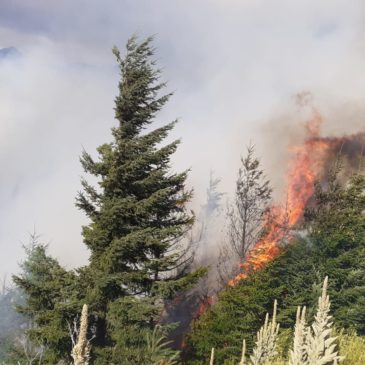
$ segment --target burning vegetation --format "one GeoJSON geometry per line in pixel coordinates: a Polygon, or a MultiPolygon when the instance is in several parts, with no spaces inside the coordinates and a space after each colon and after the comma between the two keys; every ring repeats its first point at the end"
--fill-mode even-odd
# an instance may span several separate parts
{"type": "Polygon", "coordinates": [[[305,138],[301,144],[289,146],[289,150],[291,157],[288,165],[286,189],[286,204],[272,204],[264,215],[263,224],[264,228],[262,236],[249,250],[243,263],[240,264],[241,272],[229,281],[229,285],[233,286],[252,273],[262,268],[269,262],[276,258],[281,251],[283,241],[291,239],[293,229],[297,226],[303,216],[306,207],[314,193],[316,181],[325,182],[326,171],[334,161],[343,158],[347,167],[354,168],[354,164],[359,163],[365,141],[365,133],[360,133],[349,136],[335,137],[322,137],[321,132],[321,127],[324,120],[319,112],[313,107],[312,117],[305,125],[305,138]]]}
{"type": "MultiPolygon", "coordinates": [[[[204,279],[192,290],[187,294],[181,295],[169,305],[167,320],[181,323],[170,337],[176,348],[186,349],[185,335],[189,332],[192,321],[199,320],[217,302],[219,293],[227,284],[233,288],[242,280],[263,268],[281,254],[284,248],[294,240],[298,231],[302,228],[303,217],[306,209],[314,204],[314,198],[317,182],[324,186],[328,183],[328,172],[337,163],[343,163],[341,173],[347,177],[358,170],[365,141],[365,133],[360,133],[344,136],[323,136],[321,128],[326,120],[317,109],[310,106],[310,117],[304,125],[304,135],[300,143],[293,143],[288,146],[289,158],[286,170],[284,203],[272,202],[269,181],[259,166],[258,161],[254,156],[254,146],[248,147],[247,157],[242,159],[242,167],[238,175],[236,196],[238,202],[233,203],[235,209],[228,207],[228,222],[233,228],[228,233],[230,248],[225,248],[215,262],[209,261],[208,280],[204,279]],[[250,194],[248,186],[255,186],[250,194]],[[239,270],[235,269],[239,261],[239,270]],[[258,194],[260,199],[255,199],[258,194]]],[[[198,236],[200,248],[204,254],[204,242],[213,238],[208,235],[210,218],[206,217],[204,224],[208,229],[198,236]]],[[[207,261],[198,255],[196,265],[204,265],[207,261]]],[[[205,254],[211,254],[211,250],[206,250],[205,254]]]]}
{"type": "Polygon", "coordinates": [[[21,360],[36,359],[46,364],[66,363],[95,364],[175,364],[180,353],[173,348],[184,348],[183,362],[190,365],[201,364],[212,342],[231,359],[235,356],[230,342],[259,328],[257,320],[274,297],[282,300],[281,306],[286,312],[281,323],[290,329],[290,310],[299,303],[310,304],[313,293],[312,283],[318,283],[326,274],[333,278],[334,312],[340,326],[358,329],[360,334],[365,335],[365,266],[365,176],[347,173],[360,170],[365,133],[339,137],[323,137],[320,130],[324,119],[315,108],[311,108],[311,117],[305,125],[305,137],[302,142],[289,147],[290,159],[287,169],[285,204],[271,203],[272,189],[250,147],[239,171],[235,199],[228,211],[230,251],[212,252],[211,234],[221,222],[217,219],[219,202],[223,195],[216,188],[220,180],[212,177],[198,241],[185,240],[194,223],[194,216],[187,207],[193,192],[186,189],[187,172],[172,173],[170,159],[180,141],[175,141],[161,147],[175,123],[155,129],[148,128],[171,95],[160,96],[166,84],[158,82],[160,72],[155,66],[150,38],[140,43],[133,36],[128,42],[125,58],[116,47],[114,53],[122,76],[115,107],[117,126],[112,129],[112,142],[99,146],[97,160],[85,151],[81,159],[84,170],[99,182],[95,187],[84,178],[81,183],[84,190],[77,195],[77,206],[90,219],[82,232],[85,244],[90,252],[89,264],[77,270],[68,270],[47,254],[47,246],[34,241],[27,250],[21,273],[13,278],[24,299],[17,308],[32,324],[24,334],[33,347],[16,348],[18,358],[10,363],[19,363],[19,353],[23,351],[21,360]],[[304,227],[311,245],[294,244],[295,232],[300,226],[306,208],[313,206],[314,212],[304,227]],[[339,157],[344,161],[343,175],[351,176],[348,184],[337,184],[338,172],[331,177],[327,172],[339,157]],[[80,326],[72,334],[69,324],[74,322],[83,303],[89,303],[84,308],[80,326]],[[279,255],[285,245],[288,256],[279,255]]]}

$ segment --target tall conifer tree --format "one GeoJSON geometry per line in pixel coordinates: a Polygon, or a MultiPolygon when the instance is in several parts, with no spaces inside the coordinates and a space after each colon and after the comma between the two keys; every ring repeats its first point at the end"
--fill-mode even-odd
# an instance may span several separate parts
{"type": "Polygon", "coordinates": [[[103,362],[123,361],[130,364],[139,362],[145,334],[151,330],[160,318],[164,300],[196,281],[202,272],[186,274],[183,266],[189,259],[186,248],[182,244],[182,238],[192,225],[195,217],[186,210],[186,205],[193,193],[184,187],[188,172],[176,173],[171,171],[170,158],[177,148],[179,140],[163,145],[163,141],[174,126],[174,122],[153,130],[149,127],[172,94],[160,94],[166,85],[160,82],[160,70],[156,69],[151,44],[151,37],[139,44],[135,36],[128,41],[126,56],[122,58],[118,48],[112,49],[120,68],[119,94],[115,100],[115,117],[118,123],[112,130],[113,142],[101,145],[98,149],[99,157],[96,161],[86,152],[82,153],[81,161],[85,171],[98,178],[98,187],[91,186],[86,180],[82,180],[83,190],[77,197],[77,206],[87,214],[91,222],[83,228],[84,241],[90,251],[90,264],[84,273],[86,280],[87,301],[95,315],[97,331],[96,341],[104,350],[103,362]]]}

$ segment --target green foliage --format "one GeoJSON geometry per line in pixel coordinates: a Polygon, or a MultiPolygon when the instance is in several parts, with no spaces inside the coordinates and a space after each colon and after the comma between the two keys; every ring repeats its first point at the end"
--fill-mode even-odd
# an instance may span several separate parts
{"type": "MultiPolygon", "coordinates": [[[[327,272],[331,279],[329,291],[332,301],[332,309],[337,325],[346,328],[355,328],[359,334],[365,333],[364,303],[365,276],[365,218],[364,214],[365,202],[365,176],[355,174],[346,185],[340,185],[336,179],[336,174],[331,174],[328,183],[325,187],[317,185],[313,208],[307,212],[304,228],[308,233],[302,238],[298,238],[273,262],[260,271],[241,281],[236,287],[228,288],[219,295],[218,303],[195,323],[188,340],[191,364],[207,363],[210,349],[215,346],[217,362],[231,358],[237,361],[239,357],[240,342],[242,337],[251,339],[260,326],[259,318],[269,311],[271,303],[277,298],[281,309],[278,319],[285,330],[293,327],[297,305],[303,305],[313,309],[320,292],[320,284],[327,272]]],[[[252,348],[252,342],[248,341],[248,349],[252,348]]],[[[309,318],[313,318],[313,312],[309,311],[309,318]]]]}
{"type": "MultiPolygon", "coordinates": [[[[339,354],[338,337],[333,337],[333,322],[330,313],[330,299],[327,293],[328,285],[328,277],[326,277],[323,283],[321,295],[318,299],[318,303],[313,323],[309,326],[306,320],[306,308],[298,306],[294,333],[289,351],[278,351],[279,347],[278,335],[280,325],[276,321],[277,300],[274,303],[273,317],[269,321],[269,315],[267,312],[264,324],[257,333],[257,339],[251,355],[247,360],[246,353],[246,342],[244,338],[239,365],[277,365],[281,364],[296,365],[310,365],[321,364],[336,365],[345,358],[339,354]]],[[[210,364],[213,365],[215,358],[215,349],[212,348],[210,359],[210,364]]],[[[237,360],[230,359],[224,361],[224,364],[236,364],[237,360]]],[[[346,347],[346,336],[343,336],[343,343],[346,347]]]]}
{"type": "Polygon", "coordinates": [[[71,349],[70,329],[83,303],[89,303],[91,329],[95,331],[92,345],[95,364],[117,363],[140,364],[148,346],[147,340],[161,316],[165,301],[193,285],[204,275],[205,270],[201,269],[188,274],[186,268],[191,262],[190,248],[181,241],[194,223],[194,216],[186,210],[186,205],[193,193],[184,187],[188,171],[177,173],[171,171],[170,158],[177,148],[179,141],[162,144],[176,123],[170,123],[156,129],[150,128],[157,114],[172,94],[161,94],[165,84],[160,82],[160,70],[155,68],[150,38],[138,44],[136,37],[132,37],[127,44],[126,56],[122,57],[118,49],[113,49],[120,71],[119,93],[115,100],[115,116],[117,123],[112,129],[113,141],[99,146],[97,160],[84,151],[80,160],[85,172],[95,177],[99,186],[93,186],[83,179],[82,183],[83,191],[78,194],[77,206],[86,213],[91,223],[83,228],[84,241],[90,252],[90,264],[75,271],[69,272],[62,268],[57,261],[47,255],[45,246],[35,242],[27,251],[27,257],[22,266],[22,274],[14,277],[15,284],[24,292],[25,303],[17,308],[33,324],[28,331],[28,338],[37,346],[46,348],[46,362],[55,363],[62,358],[68,360],[71,349]]]}
{"type": "Polygon", "coordinates": [[[147,352],[146,350],[147,358],[151,363],[151,365],[160,365],[161,363],[164,365],[172,365],[177,364],[177,360],[179,355],[179,352],[172,350],[168,348],[169,342],[166,342],[165,337],[166,339],[166,334],[161,330],[159,326],[156,326],[153,332],[147,335],[147,352]]]}
{"type": "Polygon", "coordinates": [[[116,341],[117,345],[109,349],[105,348],[101,349],[100,348],[96,349],[95,360],[94,364],[98,364],[103,365],[107,364],[112,365],[142,365],[175,365],[179,356],[179,351],[172,350],[169,346],[171,343],[166,340],[167,330],[157,325],[151,332],[147,329],[141,329],[140,326],[128,327],[129,334],[128,338],[130,342],[124,346],[118,346],[119,341],[116,341]]]}
{"type": "Polygon", "coordinates": [[[4,281],[3,288],[0,293],[0,363],[9,359],[9,355],[13,348],[15,344],[16,339],[22,332],[22,328],[26,327],[26,319],[20,314],[16,312],[15,307],[16,304],[21,302],[22,300],[20,291],[17,288],[7,287],[4,281]]]}
{"type": "Polygon", "coordinates": [[[352,327],[360,334],[365,334],[365,219],[364,211],[365,207],[365,175],[354,175],[346,186],[342,187],[336,180],[336,176],[334,173],[329,180],[328,186],[325,190],[317,184],[316,199],[317,204],[314,209],[310,210],[307,215],[307,224],[310,232],[309,237],[315,249],[315,264],[319,273],[327,272],[331,280],[330,295],[332,299],[332,309],[335,316],[337,325],[345,328],[352,327]]]}
{"type": "Polygon", "coordinates": [[[56,362],[61,358],[68,358],[71,348],[71,342],[68,327],[68,323],[72,322],[76,308],[75,279],[74,274],[63,269],[56,260],[47,255],[46,246],[37,242],[37,237],[32,235],[32,241],[29,247],[26,248],[26,258],[22,265],[22,273],[18,276],[13,277],[14,282],[21,290],[24,294],[24,303],[17,306],[18,311],[29,321],[30,325],[26,332],[29,338],[38,348],[43,347],[46,349],[44,356],[45,360],[51,362],[56,362]]]}
{"type": "Polygon", "coordinates": [[[341,355],[345,357],[343,362],[340,363],[343,365],[357,365],[365,363],[365,339],[357,335],[355,331],[346,332],[342,330],[339,334],[338,337],[340,352],[341,355]]]}
{"type": "Polygon", "coordinates": [[[155,66],[150,38],[140,43],[133,37],[128,41],[126,54],[123,59],[118,49],[114,47],[113,52],[120,68],[121,78],[119,85],[119,93],[115,100],[115,116],[118,124],[112,129],[113,141],[98,147],[99,158],[95,161],[89,153],[83,152],[81,162],[85,171],[98,179],[98,187],[91,186],[86,180],[82,180],[83,191],[77,196],[77,205],[90,218],[90,224],[82,228],[84,241],[90,251],[89,265],[74,272],[67,272],[52,258],[47,255],[45,246],[34,242],[27,251],[27,257],[22,266],[22,274],[14,277],[15,284],[24,292],[25,303],[17,309],[33,323],[27,334],[33,343],[46,348],[46,362],[55,363],[61,359],[69,359],[71,344],[69,327],[75,319],[82,302],[89,304],[91,313],[90,320],[96,331],[93,343],[95,358],[98,353],[100,358],[94,363],[108,363],[124,361],[128,363],[140,363],[141,355],[148,346],[147,338],[160,318],[165,300],[190,287],[205,273],[203,269],[186,275],[185,268],[190,262],[188,249],[180,242],[195,220],[194,216],[185,210],[192,193],[184,188],[187,172],[173,173],[170,167],[170,157],[176,150],[179,140],[163,145],[163,141],[174,126],[175,121],[153,130],[149,126],[172,94],[159,95],[166,84],[159,82],[160,72],[155,66]]]}
{"type": "MultiPolygon", "coordinates": [[[[298,257],[303,257],[303,246],[295,244],[287,252],[262,270],[251,276],[234,287],[229,287],[220,294],[216,305],[206,312],[199,320],[194,323],[193,328],[187,339],[189,364],[208,363],[210,348],[216,347],[216,363],[221,363],[225,360],[230,359],[238,362],[240,354],[240,348],[243,336],[247,341],[247,346],[249,351],[253,349],[255,335],[262,323],[262,318],[271,310],[273,298],[279,298],[279,307],[283,307],[282,299],[286,296],[289,290],[285,284],[286,268],[293,261],[297,263],[298,257]]],[[[294,324],[296,305],[291,312],[291,317],[288,321],[290,328],[294,324]]],[[[289,311],[281,310],[279,317],[281,324],[283,319],[290,316],[289,311]]],[[[304,260],[301,265],[305,265],[304,260]]]]}
{"type": "MultiPolygon", "coordinates": [[[[45,364],[55,364],[60,360],[70,361],[71,349],[70,327],[83,303],[89,303],[91,330],[95,329],[91,362],[96,365],[112,364],[175,364],[178,353],[170,350],[165,339],[170,326],[157,327],[165,303],[179,293],[193,286],[205,273],[204,268],[188,274],[192,256],[182,240],[194,222],[194,216],[185,208],[193,193],[185,187],[188,171],[172,172],[170,158],[179,145],[179,140],[163,144],[176,123],[174,121],[153,130],[152,123],[171,95],[161,93],[166,85],[160,81],[160,70],[156,70],[150,38],[140,43],[133,36],[128,42],[124,58],[117,48],[113,49],[120,71],[119,92],[115,100],[116,125],[112,129],[112,141],[99,146],[97,159],[84,151],[81,158],[82,168],[98,182],[94,187],[84,178],[81,183],[84,190],[77,195],[77,207],[84,211],[90,222],[83,229],[84,242],[90,252],[90,264],[75,271],[68,271],[47,254],[46,247],[33,239],[22,267],[22,273],[13,278],[25,299],[17,308],[30,324],[27,333],[36,355],[41,348],[45,364]]],[[[254,335],[261,325],[261,319],[277,297],[282,309],[278,318],[283,331],[279,339],[279,349],[283,355],[290,345],[288,332],[293,327],[297,305],[313,308],[320,291],[320,284],[326,274],[332,278],[329,293],[332,299],[332,308],[337,326],[354,329],[361,335],[365,333],[365,176],[355,174],[346,185],[339,184],[334,171],[324,186],[317,184],[313,205],[306,213],[301,232],[276,260],[244,280],[220,293],[217,303],[195,322],[187,339],[189,364],[208,363],[211,347],[216,348],[215,358],[218,363],[233,364],[239,360],[242,337],[248,338],[248,350],[252,351],[254,335]]],[[[235,205],[230,209],[231,239],[234,250],[242,258],[261,233],[261,219],[271,195],[271,189],[259,167],[259,161],[253,157],[253,150],[249,149],[238,178],[235,205]]],[[[355,351],[363,351],[363,341],[354,335],[341,334],[340,342],[349,365],[353,364],[355,351]]],[[[216,191],[217,180],[211,180],[211,190],[208,194],[207,213],[216,210],[222,195],[216,191]]]]}
{"type": "Polygon", "coordinates": [[[80,159],[85,171],[98,179],[98,187],[91,186],[86,180],[82,180],[83,190],[77,197],[77,206],[86,213],[91,222],[83,228],[84,241],[90,251],[90,263],[82,273],[89,285],[85,289],[85,301],[90,304],[97,330],[94,345],[95,351],[103,354],[98,361],[115,362],[128,358],[128,363],[139,363],[139,355],[147,347],[146,336],[139,335],[151,332],[161,316],[165,300],[172,298],[176,293],[193,285],[203,275],[203,269],[187,275],[184,268],[190,261],[189,253],[182,243],[182,239],[194,222],[194,217],[186,209],[186,203],[190,200],[192,193],[184,188],[187,172],[173,173],[170,167],[170,157],[176,150],[179,140],[163,145],[164,140],[174,126],[175,122],[170,123],[156,129],[150,127],[158,113],[168,100],[171,94],[161,94],[165,84],[159,81],[160,71],[155,68],[150,38],[140,43],[133,37],[128,41],[126,54],[123,59],[118,49],[113,48],[121,73],[118,95],[115,100],[115,114],[117,125],[112,129],[113,141],[98,147],[98,159],[94,159],[85,151],[80,159]]]}

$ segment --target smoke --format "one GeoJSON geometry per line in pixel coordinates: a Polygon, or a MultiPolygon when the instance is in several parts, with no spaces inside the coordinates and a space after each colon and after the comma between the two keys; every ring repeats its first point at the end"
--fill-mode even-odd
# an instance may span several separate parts
{"type": "MultiPolygon", "coordinates": [[[[109,130],[113,123],[113,100],[117,90],[118,73],[110,50],[114,43],[122,47],[127,39],[134,31],[143,36],[156,34],[157,59],[169,84],[169,90],[176,90],[176,94],[159,118],[158,123],[181,119],[171,138],[182,138],[183,142],[174,158],[174,170],[192,168],[188,184],[195,189],[195,197],[191,207],[198,213],[204,201],[211,168],[221,180],[220,189],[228,198],[233,191],[241,155],[251,139],[278,192],[282,184],[289,142],[302,139],[300,116],[291,96],[301,90],[312,90],[318,108],[325,117],[325,135],[357,132],[362,126],[364,83],[362,70],[365,52],[363,44],[362,2],[341,0],[309,1],[294,4],[289,0],[269,2],[262,0],[247,1],[229,0],[202,1],[182,0],[133,1],[77,2],[65,1],[53,4],[40,0],[6,2],[0,0],[0,47],[16,47],[22,55],[16,59],[3,59],[0,64],[0,137],[1,147],[0,162],[1,176],[0,249],[5,253],[0,261],[0,272],[14,272],[22,255],[21,242],[27,242],[27,234],[35,228],[50,245],[50,252],[69,267],[78,266],[88,259],[80,233],[85,218],[73,205],[82,172],[78,158],[83,147],[92,154],[98,144],[111,140],[109,130]]],[[[208,240],[214,247],[220,239],[208,240]]],[[[211,236],[220,236],[212,231],[211,236]]]]}
{"type": "Polygon", "coordinates": [[[79,178],[81,174],[78,158],[83,146],[92,151],[97,143],[101,143],[108,138],[108,130],[112,125],[113,91],[115,83],[115,78],[108,69],[100,70],[76,64],[68,64],[62,56],[53,50],[54,44],[41,41],[40,44],[24,51],[22,56],[6,58],[0,63],[0,78],[3,86],[0,90],[0,123],[1,129],[0,140],[2,151],[0,155],[1,177],[0,199],[2,208],[0,215],[0,245],[2,252],[6,252],[0,263],[2,272],[14,272],[22,254],[21,244],[28,241],[27,235],[35,228],[50,245],[51,253],[61,259],[63,263],[72,266],[85,262],[87,256],[80,239],[81,224],[86,221],[74,207],[74,198],[79,187],[79,178]]]}
{"type": "Polygon", "coordinates": [[[193,261],[189,270],[193,271],[202,267],[207,268],[207,274],[190,290],[180,293],[172,300],[167,303],[163,317],[163,321],[167,323],[175,323],[179,325],[170,333],[170,338],[173,342],[173,346],[180,349],[184,347],[184,336],[190,329],[191,321],[200,317],[205,311],[207,307],[213,304],[213,299],[216,295],[221,283],[218,282],[217,265],[219,253],[219,249],[224,239],[224,208],[223,203],[225,194],[220,191],[220,179],[215,176],[214,171],[210,171],[209,179],[205,202],[201,205],[196,222],[190,237],[191,251],[193,255],[193,261]]]}
{"type": "Polygon", "coordinates": [[[347,173],[352,173],[359,169],[359,158],[364,142],[365,129],[364,124],[365,110],[361,101],[357,100],[352,100],[332,98],[323,98],[310,92],[304,92],[295,95],[284,105],[277,109],[271,117],[267,118],[266,122],[262,121],[260,129],[261,143],[257,145],[258,153],[263,156],[262,161],[274,187],[274,199],[281,201],[285,200],[286,187],[285,178],[288,172],[288,163],[293,157],[292,147],[303,143],[307,137],[305,124],[312,118],[314,109],[321,119],[319,131],[321,137],[329,140],[338,141],[327,164],[324,168],[324,172],[328,171],[336,158],[342,153],[347,161],[344,167],[347,169],[347,173]],[[298,97],[306,97],[306,105],[298,105],[298,97]]]}
{"type": "Polygon", "coordinates": [[[331,138],[349,136],[330,153],[333,159],[340,150],[346,156],[346,174],[356,170],[359,151],[363,143],[365,109],[365,82],[364,5],[362,0],[310,0],[299,2],[288,0],[269,1],[265,0],[155,0],[123,0],[50,2],[46,0],[10,1],[0,0],[0,47],[7,50],[0,53],[0,206],[0,275],[15,272],[23,255],[22,244],[28,241],[28,233],[35,229],[49,245],[50,252],[68,267],[76,267],[86,262],[88,254],[82,242],[81,227],[88,220],[74,207],[74,198],[80,187],[81,167],[78,158],[83,148],[93,155],[97,146],[110,140],[110,129],[113,125],[113,100],[117,91],[118,71],[110,50],[115,43],[122,49],[128,37],[135,32],[142,37],[155,34],[156,58],[168,83],[168,91],[175,91],[175,95],[156,121],[157,125],[179,118],[180,122],[170,138],[182,138],[182,144],[174,157],[173,168],[180,171],[191,167],[188,185],[194,188],[194,199],[191,204],[198,217],[192,237],[198,242],[195,265],[210,266],[209,276],[194,290],[172,302],[168,320],[183,322],[173,338],[179,342],[191,319],[198,315],[200,303],[207,304],[217,287],[215,267],[220,247],[226,238],[224,230],[225,203],[233,194],[241,156],[251,140],[274,188],[274,199],[280,202],[285,202],[285,177],[288,170],[287,163],[292,156],[290,146],[300,144],[305,138],[304,126],[314,106],[323,116],[322,135],[331,138]],[[224,193],[219,202],[219,212],[207,203],[206,194],[211,169],[220,180],[217,191],[224,193]],[[304,108],[297,105],[297,92],[311,91],[310,103],[304,108]]]}
{"type": "MultiPolygon", "coordinates": [[[[285,195],[278,195],[263,220],[265,234],[255,242],[248,253],[244,262],[230,261],[228,265],[241,266],[240,273],[234,278],[224,278],[232,286],[244,279],[254,271],[258,270],[277,257],[284,242],[290,242],[292,236],[291,232],[301,220],[306,208],[313,198],[315,181],[326,183],[329,172],[340,158],[343,165],[341,176],[345,181],[352,174],[359,171],[365,146],[365,132],[360,132],[352,135],[330,136],[323,136],[320,131],[324,121],[323,117],[313,105],[312,95],[308,93],[302,93],[296,97],[297,108],[296,112],[297,118],[307,118],[301,128],[292,128],[292,133],[288,133],[288,144],[285,156],[281,155],[281,177],[280,184],[285,195]]],[[[167,305],[164,321],[170,322],[176,322],[180,324],[171,335],[175,347],[182,347],[184,334],[188,332],[192,321],[204,313],[208,307],[215,303],[216,294],[228,283],[223,283],[219,280],[220,258],[217,254],[226,242],[223,217],[224,213],[221,204],[223,194],[217,190],[220,179],[214,179],[211,173],[206,203],[202,207],[195,230],[195,236],[197,247],[195,262],[196,267],[207,266],[209,269],[207,276],[201,280],[198,286],[186,293],[182,293],[167,305]]],[[[279,135],[275,143],[282,142],[279,135]]]]}

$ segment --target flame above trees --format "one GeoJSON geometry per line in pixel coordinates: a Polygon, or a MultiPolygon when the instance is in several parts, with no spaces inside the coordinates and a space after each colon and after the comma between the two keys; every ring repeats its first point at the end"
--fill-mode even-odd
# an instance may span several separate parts
{"type": "Polygon", "coordinates": [[[289,146],[289,150],[291,154],[291,158],[288,165],[287,176],[287,182],[286,205],[273,204],[264,217],[264,234],[253,247],[249,251],[244,262],[240,265],[241,271],[236,277],[229,281],[229,285],[234,286],[241,280],[247,278],[249,274],[260,269],[279,255],[281,251],[281,247],[280,243],[285,239],[290,239],[292,231],[301,219],[306,206],[314,192],[315,181],[323,179],[323,173],[328,166],[328,162],[329,158],[340,151],[346,142],[358,141],[359,137],[363,140],[364,134],[358,134],[353,136],[339,137],[322,137],[320,133],[320,129],[323,119],[319,112],[313,109],[312,118],[305,124],[306,134],[304,141],[301,144],[289,146]]]}

